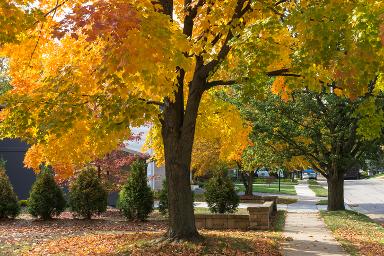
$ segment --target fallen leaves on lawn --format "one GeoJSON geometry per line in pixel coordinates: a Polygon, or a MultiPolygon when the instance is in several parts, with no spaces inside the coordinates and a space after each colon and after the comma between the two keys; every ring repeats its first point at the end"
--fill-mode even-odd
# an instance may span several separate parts
{"type": "Polygon", "coordinates": [[[36,246],[22,255],[27,256],[54,255],[85,255],[83,256],[92,255],[115,255],[119,253],[119,250],[125,243],[137,241],[139,239],[149,239],[155,235],[154,234],[138,233],[132,234],[87,234],[80,236],[67,237],[53,240],[36,246]]]}
{"type": "Polygon", "coordinates": [[[24,254],[33,256],[48,255],[118,255],[145,256],[160,255],[158,256],[175,255],[186,255],[190,256],[207,255],[234,255],[238,256],[245,255],[276,256],[281,255],[279,251],[279,236],[273,232],[258,232],[226,231],[201,231],[204,238],[203,242],[198,243],[184,242],[153,242],[162,236],[163,232],[143,232],[120,234],[88,234],[80,236],[67,237],[46,242],[38,245],[24,254]]]}
{"type": "Polygon", "coordinates": [[[117,233],[132,232],[155,231],[165,231],[166,227],[166,223],[162,221],[134,222],[125,221],[117,211],[110,209],[107,213],[90,220],[72,219],[71,213],[64,213],[57,219],[46,221],[35,220],[27,216],[23,216],[15,220],[4,220],[0,222],[0,255],[20,255],[22,251],[30,248],[34,248],[39,245],[54,240],[68,237],[72,237],[98,233],[117,233]]]}
{"type": "Polygon", "coordinates": [[[339,211],[341,212],[322,213],[326,223],[331,229],[335,235],[336,238],[345,246],[348,251],[357,251],[359,255],[372,256],[384,256],[384,228],[379,225],[380,224],[375,223],[366,216],[349,211],[339,211]]]}
{"type": "Polygon", "coordinates": [[[236,230],[214,231],[204,230],[200,232],[204,239],[202,243],[178,242],[153,242],[162,237],[166,230],[166,222],[155,219],[147,222],[129,222],[124,220],[117,210],[108,210],[108,212],[92,220],[86,220],[72,219],[71,213],[65,212],[57,219],[46,221],[35,220],[27,216],[14,220],[0,221],[0,255],[23,255],[27,256],[54,255],[80,255],[84,256],[97,255],[130,255],[134,256],[171,255],[186,255],[190,256],[205,255],[232,255],[237,256],[248,255],[275,256],[279,255],[279,244],[282,238],[279,232],[265,231],[242,231],[236,230]]]}
{"type": "Polygon", "coordinates": [[[186,255],[190,256],[207,255],[237,255],[235,256],[248,255],[273,256],[281,255],[279,251],[279,244],[281,237],[278,233],[272,232],[262,232],[248,231],[248,232],[232,230],[220,231],[210,231],[204,230],[199,233],[204,237],[204,241],[200,243],[183,242],[179,243],[169,242],[154,244],[150,242],[138,243],[130,245],[126,249],[127,255],[138,256],[146,256],[157,255],[161,256],[174,255],[186,255]]]}

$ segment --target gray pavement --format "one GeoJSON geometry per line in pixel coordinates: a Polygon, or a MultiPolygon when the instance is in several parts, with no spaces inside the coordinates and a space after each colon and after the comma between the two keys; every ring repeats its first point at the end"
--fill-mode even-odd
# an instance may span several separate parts
{"type": "Polygon", "coordinates": [[[345,256],[347,255],[341,246],[335,239],[332,234],[325,225],[318,213],[310,213],[306,212],[304,213],[288,213],[284,233],[287,241],[283,245],[283,255],[288,256],[345,256]]]}
{"type": "Polygon", "coordinates": [[[347,255],[328,229],[319,215],[319,206],[315,205],[318,200],[313,191],[309,189],[307,181],[300,181],[298,185],[295,186],[299,201],[288,206],[288,212],[284,232],[284,236],[286,237],[286,241],[283,245],[283,255],[290,256],[296,256],[300,255],[307,256],[330,256],[328,255],[342,256],[347,255]]]}
{"type": "Polygon", "coordinates": [[[373,179],[359,180],[345,180],[345,202],[354,210],[367,215],[372,219],[379,222],[384,223],[384,179],[374,178],[373,179]]]}
{"type": "MultiPolygon", "coordinates": [[[[366,215],[377,222],[384,223],[384,179],[376,178],[371,179],[355,180],[346,180],[344,183],[344,197],[346,205],[351,209],[366,215]]],[[[325,187],[327,187],[327,184],[325,180],[318,182],[325,187]]]]}
{"type": "Polygon", "coordinates": [[[319,211],[318,207],[316,204],[318,200],[314,192],[310,189],[309,188],[306,180],[302,180],[304,181],[299,181],[299,184],[295,186],[298,198],[298,202],[288,205],[287,210],[289,212],[303,213],[305,212],[310,213],[314,213],[319,211]]]}

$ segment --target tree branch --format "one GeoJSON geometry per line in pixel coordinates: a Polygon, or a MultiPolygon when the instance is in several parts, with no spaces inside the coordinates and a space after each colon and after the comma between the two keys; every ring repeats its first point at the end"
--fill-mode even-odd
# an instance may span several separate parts
{"type": "Polygon", "coordinates": [[[216,86],[227,85],[233,85],[237,83],[237,81],[235,80],[227,80],[229,81],[221,80],[215,80],[217,81],[212,81],[207,83],[206,86],[206,88],[207,90],[211,88],[216,86]]]}
{"type": "MultiPolygon", "coordinates": [[[[230,40],[233,39],[234,35],[231,30],[230,28],[222,46],[220,50],[217,55],[217,58],[213,60],[204,66],[204,70],[203,75],[206,76],[216,68],[221,61],[225,59],[229,52],[231,48],[229,45],[230,40]]],[[[235,9],[234,13],[229,24],[232,24],[235,20],[240,18],[246,14],[251,8],[250,1],[248,3],[243,9],[243,7],[246,1],[247,0],[238,0],[235,9]]]]}
{"type": "Polygon", "coordinates": [[[151,104],[160,106],[164,106],[164,103],[158,101],[148,100],[141,98],[139,98],[139,100],[145,102],[147,104],[151,104]]]}
{"type": "Polygon", "coordinates": [[[284,68],[282,69],[276,70],[267,72],[267,75],[271,77],[280,76],[284,76],[299,77],[303,77],[299,74],[288,73],[289,71],[289,69],[288,68],[284,68]]]}

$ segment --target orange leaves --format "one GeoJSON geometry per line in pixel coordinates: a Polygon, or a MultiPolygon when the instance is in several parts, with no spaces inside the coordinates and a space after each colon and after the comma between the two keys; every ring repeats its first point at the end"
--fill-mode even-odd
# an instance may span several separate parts
{"type": "Polygon", "coordinates": [[[232,230],[230,231],[203,231],[202,234],[205,238],[204,242],[197,243],[187,242],[182,242],[172,243],[167,241],[163,242],[152,242],[161,237],[162,233],[154,232],[144,232],[115,234],[111,232],[104,232],[99,234],[91,233],[80,235],[57,237],[57,238],[33,245],[29,251],[23,253],[22,255],[54,255],[58,254],[73,255],[104,255],[127,254],[137,256],[143,256],[160,255],[164,256],[173,255],[183,255],[198,256],[203,252],[208,255],[234,255],[238,256],[247,255],[274,256],[280,255],[279,250],[279,238],[277,234],[266,232],[245,232],[232,230]]]}
{"type": "Polygon", "coordinates": [[[140,234],[88,234],[81,236],[76,236],[63,238],[49,241],[39,246],[37,246],[24,255],[38,256],[39,255],[53,255],[57,254],[74,255],[109,255],[118,252],[125,243],[134,241],[140,239],[150,239],[154,237],[146,234],[140,234]]]}
{"type": "Polygon", "coordinates": [[[289,99],[290,94],[290,90],[285,84],[285,78],[280,76],[281,77],[277,77],[273,83],[271,89],[272,93],[280,96],[284,101],[288,101],[289,99]]]}
{"type": "Polygon", "coordinates": [[[76,31],[80,30],[87,35],[87,40],[92,41],[96,40],[98,36],[107,38],[111,35],[116,41],[126,37],[126,33],[130,30],[139,28],[140,19],[135,7],[130,3],[114,1],[101,1],[103,0],[93,3],[84,4],[75,6],[70,14],[69,14],[57,24],[53,35],[61,37],[68,33],[77,38],[76,31]]]}

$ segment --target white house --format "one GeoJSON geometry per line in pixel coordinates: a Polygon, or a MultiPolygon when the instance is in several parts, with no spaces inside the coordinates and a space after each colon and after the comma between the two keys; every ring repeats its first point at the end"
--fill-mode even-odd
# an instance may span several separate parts
{"type": "MultiPolygon", "coordinates": [[[[152,161],[148,163],[147,173],[149,185],[153,190],[160,190],[162,187],[163,182],[165,179],[165,166],[157,167],[155,162],[153,161],[152,161]]],[[[125,141],[124,143],[126,147],[126,150],[132,153],[143,153],[142,148],[147,136],[150,129],[150,126],[139,126],[141,127],[131,129],[133,134],[141,134],[141,139],[137,141],[125,141]]],[[[153,150],[148,150],[150,151],[144,152],[152,156],[153,154],[153,150]]]]}

